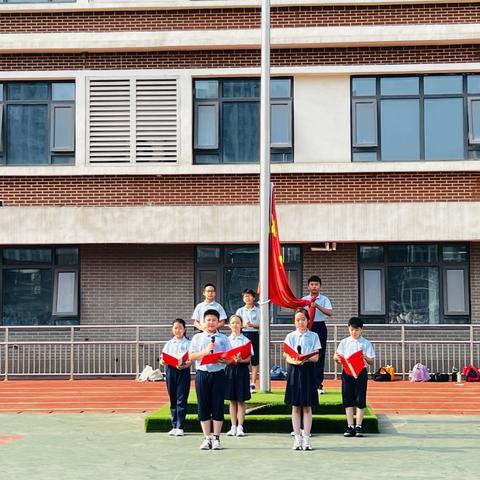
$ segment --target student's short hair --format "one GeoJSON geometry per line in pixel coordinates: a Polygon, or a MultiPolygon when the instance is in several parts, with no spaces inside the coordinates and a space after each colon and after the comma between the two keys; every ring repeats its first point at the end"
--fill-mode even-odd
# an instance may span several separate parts
{"type": "Polygon", "coordinates": [[[184,328],[185,330],[186,328],[186,323],[183,319],[179,318],[177,318],[172,322],[172,326],[176,323],[177,323],[181,324],[184,328]]]}
{"type": "Polygon", "coordinates": [[[220,319],[220,315],[218,311],[214,309],[209,309],[205,311],[203,316],[204,318],[205,319],[207,315],[212,315],[216,316],[219,321],[220,319]]]}
{"type": "Polygon", "coordinates": [[[252,295],[255,299],[256,295],[256,292],[252,289],[246,289],[242,291],[242,296],[245,295],[252,295]]]}
{"type": "Polygon", "coordinates": [[[310,320],[310,317],[308,311],[304,308],[298,308],[294,311],[293,316],[293,320],[295,320],[295,317],[297,313],[301,313],[304,314],[307,320],[310,320]]]}
{"type": "Polygon", "coordinates": [[[204,290],[208,287],[213,287],[213,288],[216,292],[216,285],[212,283],[206,283],[203,287],[202,291],[206,291],[204,290]]]}
{"type": "Polygon", "coordinates": [[[322,283],[320,277],[317,275],[313,275],[311,276],[310,276],[307,282],[307,285],[311,283],[312,282],[317,282],[321,284],[322,283]]]}
{"type": "Polygon", "coordinates": [[[359,328],[363,329],[364,323],[359,317],[351,317],[348,322],[348,326],[350,326],[354,328],[359,328]]]}
{"type": "Polygon", "coordinates": [[[233,318],[235,317],[239,319],[241,324],[243,325],[243,320],[241,316],[237,314],[231,314],[228,320],[229,324],[230,323],[232,319],[233,318]]]}

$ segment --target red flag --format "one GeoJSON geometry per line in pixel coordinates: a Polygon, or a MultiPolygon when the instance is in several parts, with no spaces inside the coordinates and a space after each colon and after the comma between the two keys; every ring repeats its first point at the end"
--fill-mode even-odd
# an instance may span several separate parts
{"type": "MultiPolygon", "coordinates": [[[[272,188],[271,199],[271,227],[269,243],[269,297],[272,302],[279,306],[294,309],[308,307],[312,301],[296,298],[290,287],[283,260],[281,247],[279,237],[274,190],[272,188]]],[[[313,321],[313,317],[309,323],[310,329],[310,322],[313,321]]]]}

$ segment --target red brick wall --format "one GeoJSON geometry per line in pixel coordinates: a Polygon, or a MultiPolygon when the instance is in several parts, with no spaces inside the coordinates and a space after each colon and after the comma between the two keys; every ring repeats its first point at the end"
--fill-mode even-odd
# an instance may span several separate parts
{"type": "MultiPolygon", "coordinates": [[[[5,13],[0,15],[0,33],[79,31],[95,32],[106,31],[150,31],[260,28],[260,10],[256,8],[226,8],[224,9],[211,9],[128,11],[27,13],[5,13]]],[[[271,9],[271,23],[273,28],[328,26],[373,25],[478,23],[480,19],[480,7],[479,3],[445,4],[430,4],[416,5],[384,5],[276,7],[271,9]]]]}
{"type": "MultiPolygon", "coordinates": [[[[55,206],[72,205],[79,206],[186,205],[209,205],[254,204],[259,202],[259,176],[253,175],[212,175],[120,176],[0,177],[0,198],[6,206],[44,205],[55,206]],[[232,184],[235,184],[236,194],[232,195],[232,184]]],[[[278,203],[343,203],[386,202],[480,201],[480,172],[443,172],[415,173],[337,174],[273,174],[272,180],[276,186],[278,203]]]]}
{"type": "Polygon", "coordinates": [[[189,320],[194,307],[194,281],[193,270],[194,264],[193,245],[87,245],[81,247],[80,292],[81,324],[150,324],[169,323],[175,318],[180,317],[189,320]]]}
{"type": "MultiPolygon", "coordinates": [[[[225,68],[260,67],[260,49],[250,49],[248,50],[208,50],[186,51],[132,52],[117,52],[70,54],[10,54],[0,55],[0,70],[12,71],[79,70],[90,69],[99,70],[193,68],[225,68]]],[[[326,48],[271,49],[271,66],[306,66],[384,64],[437,63],[468,63],[480,61],[480,45],[474,44],[459,45],[371,47],[326,48]]]]}

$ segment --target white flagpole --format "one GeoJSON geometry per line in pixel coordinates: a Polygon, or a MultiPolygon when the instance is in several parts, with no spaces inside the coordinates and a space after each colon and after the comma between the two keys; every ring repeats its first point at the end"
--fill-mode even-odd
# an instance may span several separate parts
{"type": "Polygon", "coordinates": [[[268,268],[270,217],[270,0],[262,0],[261,7],[261,81],[260,122],[260,237],[260,308],[261,315],[260,324],[260,391],[265,392],[270,392],[270,330],[269,307],[268,268]]]}

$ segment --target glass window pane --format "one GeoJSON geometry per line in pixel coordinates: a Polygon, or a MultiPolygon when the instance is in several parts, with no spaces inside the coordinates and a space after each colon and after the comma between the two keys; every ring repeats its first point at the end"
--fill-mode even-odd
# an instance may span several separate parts
{"type": "Polygon", "coordinates": [[[441,75],[439,76],[428,76],[424,77],[424,94],[461,94],[463,91],[463,77],[460,75],[441,75]]]}
{"type": "Polygon", "coordinates": [[[75,163],[75,157],[74,157],[70,155],[52,155],[51,158],[51,163],[54,165],[74,165],[75,163]]]}
{"type": "Polygon", "coordinates": [[[51,323],[51,312],[53,288],[52,270],[46,269],[4,269],[3,274],[3,323],[6,325],[42,325],[51,323]]]}
{"type": "Polygon", "coordinates": [[[219,84],[218,80],[196,80],[195,83],[195,96],[197,99],[201,99],[218,98],[219,84]]]}
{"type": "Polygon", "coordinates": [[[7,94],[9,100],[49,100],[49,94],[48,83],[44,82],[12,82],[7,84],[7,94]]]}
{"type": "Polygon", "coordinates": [[[376,78],[367,77],[363,78],[362,77],[358,78],[352,78],[352,96],[376,96],[376,78]]]}
{"type": "Polygon", "coordinates": [[[369,270],[363,270],[363,312],[371,314],[380,314],[384,313],[382,298],[382,270],[378,269],[374,270],[367,269],[369,270]]]}
{"type": "Polygon", "coordinates": [[[216,247],[197,247],[197,263],[204,264],[215,264],[219,263],[220,259],[220,248],[216,247]]]}
{"type": "Polygon", "coordinates": [[[419,160],[420,156],[419,108],[419,100],[415,99],[381,100],[381,154],[383,160],[419,160]]]}
{"type": "Polygon", "coordinates": [[[233,265],[238,265],[253,264],[258,265],[259,259],[259,251],[258,247],[254,246],[250,247],[248,246],[244,246],[246,247],[228,248],[225,249],[225,260],[226,264],[233,265]]]}
{"type": "Polygon", "coordinates": [[[386,77],[380,79],[380,89],[381,95],[419,95],[419,77],[386,77]]]}
{"type": "Polygon", "coordinates": [[[355,131],[354,146],[369,146],[377,144],[377,133],[376,110],[376,102],[361,102],[357,101],[354,103],[355,127],[355,131]]]}
{"type": "Polygon", "coordinates": [[[390,267],[388,271],[388,279],[387,283],[388,289],[388,319],[389,323],[423,324],[435,324],[439,323],[439,278],[438,269],[434,267],[390,267]]]}
{"type": "Polygon", "coordinates": [[[354,152],[352,155],[352,159],[355,161],[376,161],[377,159],[377,153],[375,152],[354,152]]]}
{"type": "Polygon", "coordinates": [[[291,114],[291,109],[290,104],[271,104],[271,142],[272,146],[276,145],[289,146],[291,145],[291,126],[290,122],[291,114]]]}
{"type": "Polygon", "coordinates": [[[290,264],[296,263],[300,263],[301,261],[301,251],[300,247],[292,246],[283,246],[282,249],[282,254],[284,262],[285,265],[290,264]]]}
{"type": "Polygon", "coordinates": [[[223,104],[223,123],[222,128],[224,145],[224,162],[230,162],[251,163],[258,162],[259,158],[259,115],[260,111],[258,102],[249,102],[233,103],[228,102],[223,104]]]}
{"type": "Polygon", "coordinates": [[[249,97],[260,98],[260,80],[256,79],[230,79],[223,81],[223,97],[227,98],[240,97],[249,97]]]}
{"type": "Polygon", "coordinates": [[[60,314],[76,314],[76,308],[75,303],[76,295],[76,291],[75,287],[76,283],[76,272],[58,272],[56,299],[56,306],[55,313],[60,314]]]}
{"type": "Polygon", "coordinates": [[[255,290],[258,284],[259,273],[258,272],[258,267],[250,267],[231,267],[225,269],[224,286],[223,305],[228,315],[234,313],[239,307],[243,305],[241,292],[247,288],[255,290]]]}
{"type": "Polygon", "coordinates": [[[3,248],[3,262],[10,265],[23,264],[51,264],[52,260],[52,253],[51,249],[47,249],[39,248],[35,249],[29,248],[3,248]]]}
{"type": "Polygon", "coordinates": [[[0,101],[3,101],[3,84],[0,83],[0,101]]]}
{"type": "Polygon", "coordinates": [[[270,84],[270,94],[272,98],[285,97],[290,97],[291,94],[290,89],[291,82],[290,79],[271,79],[270,84]]]}
{"type": "Polygon", "coordinates": [[[56,264],[59,265],[78,265],[79,261],[79,253],[78,248],[58,248],[55,250],[56,264]]]}
{"type": "Polygon", "coordinates": [[[359,254],[360,256],[360,261],[365,263],[368,262],[381,263],[384,259],[384,250],[383,246],[379,246],[361,245],[359,254]]]}
{"type": "Polygon", "coordinates": [[[195,154],[195,163],[198,164],[215,164],[220,163],[220,159],[218,154],[195,154]]]}
{"type": "Polygon", "coordinates": [[[443,261],[448,262],[468,262],[468,250],[466,245],[444,245],[442,251],[442,255],[443,261]]]}
{"type": "Polygon", "coordinates": [[[437,251],[437,245],[419,244],[403,244],[399,245],[391,245],[387,247],[388,262],[403,263],[430,263],[437,262],[438,258],[437,251]]]}
{"type": "Polygon", "coordinates": [[[480,143],[480,99],[471,99],[469,102],[469,139],[471,143],[480,143]]]}
{"type": "Polygon", "coordinates": [[[471,94],[476,94],[480,93],[480,75],[478,74],[472,74],[467,76],[467,92],[471,94]]]}
{"type": "Polygon", "coordinates": [[[73,151],[74,147],[74,112],[72,107],[63,107],[55,106],[53,109],[53,134],[52,149],[54,150],[73,151]]]}
{"type": "Polygon", "coordinates": [[[7,112],[6,124],[7,134],[7,160],[9,164],[49,164],[48,157],[49,140],[48,135],[48,105],[7,105],[7,112]]]}
{"type": "Polygon", "coordinates": [[[200,105],[197,106],[197,123],[196,127],[197,133],[197,137],[196,148],[218,148],[218,109],[217,105],[200,105]]]}
{"type": "Polygon", "coordinates": [[[75,100],[75,84],[72,82],[64,82],[60,83],[52,83],[52,100],[57,101],[71,101],[75,100]]]}
{"type": "Polygon", "coordinates": [[[446,314],[464,313],[468,310],[465,302],[465,273],[463,269],[446,269],[446,305],[447,309],[446,314]]]}
{"type": "Polygon", "coordinates": [[[435,99],[425,99],[424,106],[425,112],[424,116],[425,120],[425,160],[452,160],[464,158],[464,121],[463,98],[437,98],[435,99]]]}

